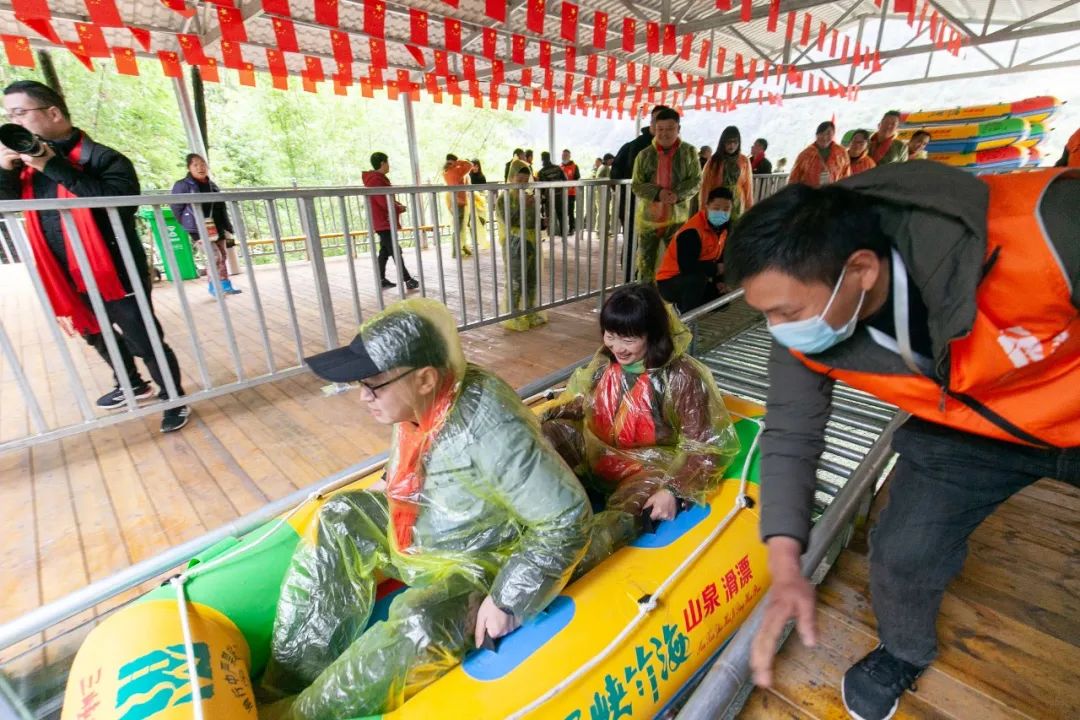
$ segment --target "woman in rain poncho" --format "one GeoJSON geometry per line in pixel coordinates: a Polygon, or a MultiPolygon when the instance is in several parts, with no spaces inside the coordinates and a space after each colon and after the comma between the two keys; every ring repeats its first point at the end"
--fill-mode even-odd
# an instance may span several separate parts
{"type": "MultiPolygon", "coordinates": [[[[537,307],[539,274],[537,266],[537,197],[528,187],[531,176],[528,166],[521,166],[510,179],[510,187],[499,194],[495,211],[498,222],[500,242],[507,274],[507,283],[502,310],[507,313],[537,307]],[[522,274],[523,244],[525,269],[522,274]]],[[[503,327],[515,331],[524,331],[547,322],[546,315],[538,311],[533,311],[524,315],[504,321],[503,327]]]]}
{"type": "Polygon", "coordinates": [[[590,364],[574,373],[558,405],[544,414],[543,432],[591,491],[606,499],[606,511],[595,515],[590,549],[578,568],[579,576],[641,532],[644,511],[655,521],[674,518],[679,501],[702,502],[715,487],[738,450],[738,438],[709,370],[686,354],[691,333],[668,311],[654,286],[634,283],[616,290],[602,307],[600,322],[604,344],[590,364]]]}
{"type": "Polygon", "coordinates": [[[699,207],[705,207],[708,202],[709,193],[716,187],[725,187],[732,191],[734,200],[730,220],[735,221],[753,205],[753,173],[749,159],[741,153],[741,134],[735,126],[728,126],[722,132],[716,150],[702,171],[702,182],[699,194],[699,207]]]}
{"type": "Polygon", "coordinates": [[[465,363],[452,319],[445,307],[433,300],[414,299],[395,304],[366,323],[349,346],[306,359],[316,375],[335,382],[361,382],[363,398],[376,421],[394,425],[385,492],[347,491],[327,499],[285,574],[272,639],[272,659],[262,684],[267,693],[298,694],[263,709],[260,717],[293,720],[360,717],[389,711],[458,664],[469,647],[503,635],[545,607],[560,592],[585,549],[591,510],[576,478],[542,438],[536,420],[509,386],[488,371],[465,363]],[[368,627],[376,586],[381,578],[397,578],[409,586],[390,605],[388,618],[368,627]]]}

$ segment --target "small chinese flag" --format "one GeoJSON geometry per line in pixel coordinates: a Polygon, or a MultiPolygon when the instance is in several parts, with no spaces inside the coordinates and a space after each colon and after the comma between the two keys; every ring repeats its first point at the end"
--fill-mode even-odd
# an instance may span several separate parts
{"type": "Polygon", "coordinates": [[[336,81],[343,85],[351,85],[353,81],[353,70],[351,62],[337,62],[337,73],[333,76],[336,81]]]}
{"type": "Polygon", "coordinates": [[[915,7],[915,0],[895,0],[894,5],[894,12],[899,13],[909,13],[914,11],[915,7]]]}
{"type": "Polygon", "coordinates": [[[507,11],[507,4],[506,0],[485,0],[485,14],[490,18],[498,22],[505,22],[507,11]]]}
{"type": "Polygon", "coordinates": [[[628,61],[626,67],[627,75],[627,79],[630,84],[637,84],[636,71],[636,63],[632,61],[628,61]]]}
{"type": "Polygon", "coordinates": [[[726,57],[726,48],[722,46],[718,48],[718,52],[716,69],[716,73],[722,76],[724,73],[724,69],[726,57]]]}
{"type": "Polygon", "coordinates": [[[662,53],[665,55],[674,55],[678,52],[677,45],[676,30],[674,24],[665,24],[662,29],[662,53]]]}
{"type": "Polygon", "coordinates": [[[101,27],[122,27],[123,23],[114,0],[85,0],[88,15],[93,23],[101,27]]]}
{"type": "Polygon", "coordinates": [[[321,82],[325,80],[325,75],[321,59],[313,56],[305,56],[305,74],[313,82],[321,82]]]}
{"type": "Polygon", "coordinates": [[[753,0],[742,0],[741,9],[741,20],[744,22],[750,22],[752,18],[752,10],[753,0]]]}
{"type": "Polygon", "coordinates": [[[245,61],[242,52],[240,44],[232,41],[222,40],[221,45],[222,56],[224,64],[227,68],[239,70],[243,65],[245,61]]]}
{"type": "Polygon", "coordinates": [[[607,65],[606,78],[609,82],[615,80],[617,62],[615,56],[607,56],[607,65]]]}
{"type": "Polygon", "coordinates": [[[577,43],[578,18],[579,10],[577,5],[564,1],[561,5],[561,18],[560,37],[565,40],[571,43],[577,43]]]}
{"type": "Polygon", "coordinates": [[[317,94],[317,85],[313,79],[305,73],[302,73],[302,89],[306,92],[317,94]]]}
{"type": "Polygon", "coordinates": [[[87,54],[84,45],[80,42],[64,42],[64,44],[69,50],[90,72],[94,72],[95,70],[92,60],[87,54]]]}
{"type": "Polygon", "coordinates": [[[429,46],[428,29],[428,12],[415,8],[410,8],[409,12],[410,18],[410,39],[415,44],[425,46],[429,46]]]}
{"type": "Polygon", "coordinates": [[[808,12],[804,14],[804,18],[801,36],[799,42],[800,45],[805,46],[809,44],[811,35],[812,25],[812,15],[808,12]]]}
{"type": "Polygon", "coordinates": [[[347,88],[350,83],[345,81],[347,79],[341,78],[337,75],[334,75],[332,79],[333,85],[333,91],[335,95],[342,96],[347,96],[347,88]]]}
{"type": "Polygon", "coordinates": [[[499,59],[495,59],[491,61],[491,82],[494,84],[502,84],[505,80],[505,67],[503,61],[499,59]]]}
{"type": "Polygon", "coordinates": [[[816,45],[818,51],[823,53],[825,40],[828,34],[828,25],[823,20],[820,22],[818,38],[816,45]]]}
{"type": "Polygon", "coordinates": [[[526,27],[533,32],[542,35],[544,31],[544,24],[546,9],[546,0],[527,0],[527,7],[526,27]]]}
{"type": "Polygon", "coordinates": [[[745,76],[744,61],[743,57],[741,53],[736,53],[734,75],[736,79],[740,79],[745,76]]]}
{"type": "Polygon", "coordinates": [[[12,0],[12,6],[16,19],[25,23],[28,20],[51,20],[51,12],[49,8],[47,0],[12,0]]]}
{"type": "Polygon", "coordinates": [[[523,35],[517,34],[512,34],[511,53],[511,58],[514,63],[520,64],[524,64],[525,60],[526,39],[523,35]]]}
{"type": "Polygon", "coordinates": [[[139,72],[138,65],[135,53],[132,48],[126,48],[114,47],[112,51],[117,70],[119,74],[134,76],[138,76],[139,72]]]}
{"type": "Polygon", "coordinates": [[[786,29],[785,36],[788,41],[792,41],[794,36],[794,31],[796,20],[796,11],[791,11],[787,14],[786,23],[786,29]]]}
{"type": "Polygon", "coordinates": [[[29,41],[26,37],[4,34],[1,35],[8,61],[11,66],[35,68],[35,59],[29,41]]]}
{"type": "Polygon", "coordinates": [[[283,51],[295,52],[299,52],[299,49],[294,26],[292,21],[288,19],[277,17],[273,17],[272,23],[277,41],[278,48],[283,51]]]}
{"type": "MultiPolygon", "coordinates": [[[[339,26],[339,11],[338,0],[314,0],[314,8],[315,22],[319,24],[335,28],[339,26]]],[[[315,82],[320,82],[325,78],[321,77],[315,82]]]]}
{"type": "Polygon", "coordinates": [[[434,50],[434,63],[435,73],[442,76],[445,76],[449,75],[447,56],[446,52],[438,49],[434,50]]]}
{"type": "Polygon", "coordinates": [[[261,0],[263,9],[265,13],[273,15],[278,15],[286,17],[291,17],[291,11],[288,0],[261,0]]]}
{"type": "Polygon", "coordinates": [[[194,34],[182,34],[177,35],[181,52],[185,61],[190,65],[203,65],[207,64],[207,59],[200,38],[194,34]]]}
{"type": "Polygon", "coordinates": [[[520,81],[520,85],[524,87],[532,87],[532,68],[523,68],[521,72],[520,81]]]}
{"type": "Polygon", "coordinates": [[[426,65],[425,58],[422,49],[410,44],[405,44],[406,49],[414,59],[418,65],[422,67],[426,65]]]}
{"type": "Polygon", "coordinates": [[[450,17],[444,19],[445,45],[446,50],[453,52],[461,52],[461,24],[459,20],[450,17]]]}
{"type": "Polygon", "coordinates": [[[605,50],[607,45],[607,34],[609,17],[607,13],[595,11],[593,21],[593,45],[595,49],[605,50]]]}
{"type": "Polygon", "coordinates": [[[539,44],[539,65],[545,69],[550,69],[551,63],[551,43],[545,40],[541,40],[539,44]]]}
{"type": "Polygon", "coordinates": [[[636,19],[629,17],[623,17],[622,49],[626,52],[634,52],[636,48],[636,19]]]}
{"type": "Polygon", "coordinates": [[[386,11],[385,0],[364,0],[364,17],[363,24],[364,32],[372,37],[385,38],[385,29],[386,11]]]}
{"type": "Polygon", "coordinates": [[[237,8],[219,5],[217,5],[217,11],[221,35],[224,40],[228,40],[236,42],[246,42],[248,38],[241,13],[237,8]]]}
{"type": "Polygon", "coordinates": [[[184,0],[161,0],[161,2],[164,6],[186,18],[192,17],[195,13],[195,9],[187,6],[184,0]]]}
{"type": "Polygon", "coordinates": [[[182,78],[183,72],[179,56],[176,52],[168,51],[160,51],[157,53],[161,63],[164,75],[171,78],[182,78]]]}
{"type": "Polygon", "coordinates": [[[485,27],[482,32],[483,36],[483,56],[489,60],[495,58],[497,51],[498,35],[494,28],[489,27],[485,27]]]}
{"type": "Polygon", "coordinates": [[[256,87],[256,81],[254,67],[252,63],[245,63],[238,71],[239,81],[240,85],[251,87],[256,87]]]}
{"type": "Polygon", "coordinates": [[[151,35],[150,31],[139,28],[128,26],[128,29],[134,38],[145,51],[149,52],[151,44],[151,35]]]}
{"type": "Polygon", "coordinates": [[[476,81],[477,79],[475,63],[475,57],[466,54],[462,56],[462,72],[465,79],[472,81],[476,81]]]}
{"type": "Polygon", "coordinates": [[[507,101],[507,110],[513,111],[518,99],[518,89],[515,85],[508,88],[507,101]]]}
{"type": "Polygon", "coordinates": [[[680,58],[685,61],[689,61],[691,56],[694,37],[691,33],[683,36],[682,43],[682,48],[680,54],[680,58]]]}
{"type": "Polygon", "coordinates": [[[200,74],[204,81],[218,83],[220,82],[220,75],[216,58],[208,58],[208,62],[204,65],[199,66],[200,74]]]}
{"type": "Polygon", "coordinates": [[[711,41],[707,39],[703,40],[699,57],[698,64],[699,68],[703,69],[707,68],[711,52],[711,41]]]}
{"type": "Polygon", "coordinates": [[[780,0],[770,0],[770,8],[767,23],[767,32],[775,32],[778,28],[778,24],[780,0]]]}
{"type": "Polygon", "coordinates": [[[83,47],[86,55],[90,57],[101,58],[111,58],[111,53],[102,30],[95,25],[76,22],[75,26],[79,41],[83,47]]]}
{"type": "Polygon", "coordinates": [[[646,48],[649,53],[658,53],[660,50],[660,28],[657,22],[648,21],[646,24],[646,48]]]}
{"type": "Polygon", "coordinates": [[[370,64],[375,67],[384,68],[388,66],[385,41],[377,38],[369,38],[369,46],[370,64]]]}
{"type": "Polygon", "coordinates": [[[587,59],[586,74],[592,77],[596,77],[598,68],[598,55],[589,55],[587,59]]]}
{"type": "Polygon", "coordinates": [[[716,0],[716,9],[723,11],[727,11],[731,9],[731,0],[716,0]]]}
{"type": "Polygon", "coordinates": [[[352,63],[353,56],[349,34],[338,30],[330,30],[331,42],[334,57],[336,62],[341,63],[352,63]]]}
{"type": "Polygon", "coordinates": [[[288,76],[288,71],[284,55],[282,51],[271,48],[266,48],[267,65],[272,78],[284,78],[288,76]]]}

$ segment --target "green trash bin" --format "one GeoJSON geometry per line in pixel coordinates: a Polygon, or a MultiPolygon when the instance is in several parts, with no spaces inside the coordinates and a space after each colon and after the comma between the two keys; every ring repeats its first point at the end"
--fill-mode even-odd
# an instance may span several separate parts
{"type": "MultiPolygon", "coordinates": [[[[182,280],[197,279],[198,272],[189,235],[168,207],[163,207],[162,211],[166,233],[171,244],[175,255],[177,264],[182,280]]],[[[157,223],[152,209],[146,208],[139,211],[139,215],[150,227],[167,279],[173,281],[172,271],[168,262],[157,223]]]]}

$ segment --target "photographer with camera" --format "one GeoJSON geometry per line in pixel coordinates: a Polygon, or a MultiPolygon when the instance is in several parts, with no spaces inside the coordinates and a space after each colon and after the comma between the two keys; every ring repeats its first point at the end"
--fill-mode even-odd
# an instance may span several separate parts
{"type": "MultiPolygon", "coordinates": [[[[225,296],[242,293],[240,289],[234,288],[230,279],[226,259],[227,248],[235,245],[234,230],[224,202],[198,203],[172,205],[171,210],[194,242],[201,244],[207,260],[207,271],[210,295],[215,295],[215,286],[208,274],[216,269],[225,296]]],[[[175,183],[170,191],[174,194],[196,193],[220,193],[220,188],[210,179],[207,161],[198,153],[189,153],[186,158],[187,175],[175,183]]]]}
{"type": "MultiPolygon", "coordinates": [[[[95,142],[73,125],[63,96],[37,81],[18,81],[4,88],[4,110],[11,122],[29,132],[23,133],[7,124],[0,131],[0,200],[23,199],[78,198],[138,195],[141,187],[131,160],[116,151],[95,142]]],[[[146,255],[134,228],[135,205],[117,209],[125,237],[117,238],[105,209],[73,209],[70,214],[80,237],[110,322],[115,332],[126,373],[137,399],[152,397],[153,387],[141,378],[132,356],[141,357],[158,388],[160,398],[165,398],[165,382],[152,350],[149,329],[143,324],[133,292],[134,282],[141,282],[149,300],[151,289],[146,255]],[[130,278],[126,272],[117,242],[127,242],[140,277],[130,278]]],[[[109,363],[107,348],[87,294],[87,286],[69,245],[72,241],[64,228],[59,211],[26,211],[26,229],[37,269],[58,321],[72,333],[77,332],[109,363]]],[[[182,406],[164,411],[161,432],[180,430],[188,421],[188,407],[182,406]]],[[[178,363],[172,349],[164,341],[160,323],[153,320],[178,393],[183,394],[178,363]]],[[[97,400],[98,408],[119,408],[126,402],[114,367],[115,388],[97,400]]]]}

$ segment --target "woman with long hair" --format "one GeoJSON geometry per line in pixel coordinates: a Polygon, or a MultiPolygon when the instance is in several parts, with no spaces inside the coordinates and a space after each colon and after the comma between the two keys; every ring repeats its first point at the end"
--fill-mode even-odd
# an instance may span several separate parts
{"type": "Polygon", "coordinates": [[[741,153],[741,134],[735,126],[728,126],[721,134],[716,150],[702,171],[702,182],[699,192],[698,207],[705,207],[710,193],[715,187],[727,187],[735,198],[732,213],[732,221],[736,219],[753,205],[753,174],[749,159],[741,153]]]}

